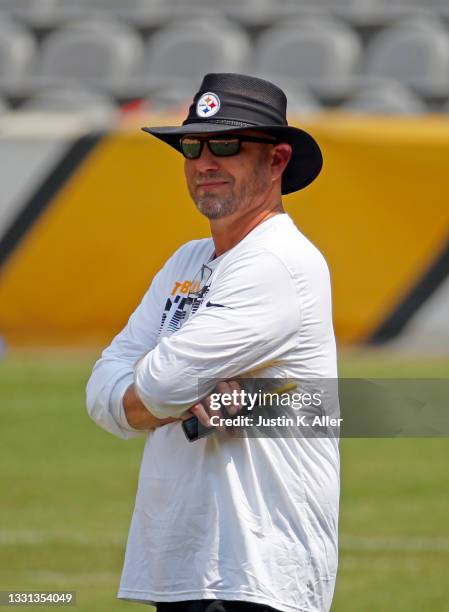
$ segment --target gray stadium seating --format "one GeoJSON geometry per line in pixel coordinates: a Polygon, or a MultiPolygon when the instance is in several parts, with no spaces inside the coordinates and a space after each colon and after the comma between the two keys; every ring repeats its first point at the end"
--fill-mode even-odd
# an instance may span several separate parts
{"type": "Polygon", "coordinates": [[[111,112],[116,111],[117,107],[113,99],[102,91],[77,87],[68,87],[57,89],[47,89],[36,93],[25,101],[21,106],[22,109],[40,110],[52,112],[65,112],[98,109],[111,112]]]}
{"type": "Polygon", "coordinates": [[[194,12],[200,15],[208,11],[218,11],[224,16],[249,28],[268,27],[280,21],[294,17],[301,17],[305,15],[326,15],[326,9],[316,8],[313,4],[313,0],[309,3],[304,3],[300,0],[164,0],[164,5],[167,10],[171,10],[174,18],[194,12]]]}
{"type": "Polygon", "coordinates": [[[39,69],[34,89],[38,85],[59,86],[80,83],[106,89],[115,93],[121,90],[129,74],[136,70],[143,57],[143,43],[133,28],[115,20],[88,20],[70,24],[55,30],[43,41],[39,69]]]}
{"type": "MultiPolygon", "coordinates": [[[[0,0],[0,11],[3,10],[36,28],[45,27],[52,27],[69,18],[79,18],[86,15],[86,11],[89,7],[84,4],[84,0],[0,0]]],[[[87,12],[91,13],[92,9],[87,12]]]]}
{"type": "MultiPolygon", "coordinates": [[[[237,71],[253,73],[279,83],[288,93],[290,114],[314,112],[321,107],[318,98],[327,106],[346,101],[341,108],[358,112],[418,113],[430,108],[437,111],[449,95],[449,22],[438,18],[438,14],[449,18],[449,0],[0,0],[0,93],[16,105],[20,98],[48,87],[71,92],[92,88],[124,100],[147,96],[152,109],[186,108],[204,73],[208,71],[237,71]],[[362,49],[361,38],[367,42],[365,54],[362,49]]],[[[41,92],[29,104],[52,105],[41,92]]],[[[49,96],[56,105],[65,103],[63,93],[49,96]]],[[[85,94],[80,94],[80,104],[88,100],[85,94]]],[[[70,106],[70,94],[65,102],[70,106]]]]}
{"type": "Polygon", "coordinates": [[[209,0],[203,4],[202,0],[184,0],[180,3],[176,0],[79,0],[85,4],[86,9],[101,14],[123,19],[141,29],[145,30],[149,28],[162,27],[180,19],[188,19],[195,15],[204,18],[209,14],[212,18],[222,16],[227,13],[219,0],[209,0]]]}
{"type": "Polygon", "coordinates": [[[293,18],[297,16],[307,15],[307,13],[313,13],[341,18],[351,23],[363,23],[371,16],[373,2],[377,2],[377,0],[271,0],[270,4],[273,23],[280,20],[284,20],[286,17],[293,18]]]}
{"type": "Polygon", "coordinates": [[[91,120],[97,125],[105,125],[113,123],[119,117],[119,111],[114,101],[106,93],[96,90],[77,87],[69,87],[58,89],[46,89],[33,95],[20,106],[20,110],[33,112],[59,114],[60,113],[72,113],[81,114],[91,120]]]}
{"type": "MultiPolygon", "coordinates": [[[[147,99],[148,104],[151,111],[164,112],[174,112],[185,113],[192,102],[195,87],[192,90],[192,82],[187,79],[176,79],[157,90],[151,92],[147,99]]],[[[299,86],[297,82],[287,78],[281,78],[277,75],[265,75],[265,77],[281,87],[287,93],[288,103],[287,114],[291,116],[315,113],[320,111],[321,106],[317,100],[308,92],[306,88],[299,86]]]]}
{"type": "Polygon", "coordinates": [[[394,6],[403,7],[407,8],[410,7],[416,7],[420,8],[424,5],[429,8],[435,10],[442,8],[447,8],[449,4],[447,0],[426,0],[424,3],[423,0],[389,0],[389,3],[394,6]]]}
{"type": "Polygon", "coordinates": [[[423,113],[427,111],[427,107],[425,103],[399,82],[380,79],[377,83],[368,84],[359,88],[352,94],[351,98],[339,108],[349,112],[361,114],[365,114],[372,113],[377,114],[400,115],[410,115],[423,113]]]}
{"type": "Polygon", "coordinates": [[[329,19],[315,20],[309,19],[286,25],[270,28],[259,37],[255,51],[254,70],[261,74],[276,74],[294,79],[307,86],[318,96],[334,96],[343,95],[348,89],[361,59],[361,43],[355,32],[345,24],[329,19]]]}
{"type": "Polygon", "coordinates": [[[378,0],[299,0],[299,3],[295,0],[278,0],[278,4],[281,6],[286,4],[309,5],[326,9],[333,13],[340,13],[343,11],[348,14],[352,11],[354,13],[360,12],[368,10],[372,7],[373,2],[378,0]]]}
{"type": "Polygon", "coordinates": [[[237,11],[240,9],[246,11],[263,11],[267,5],[272,4],[272,0],[164,0],[164,4],[174,10],[182,8],[186,6],[190,8],[196,8],[200,10],[212,7],[220,10],[224,14],[229,14],[230,12],[237,11]]]}
{"type": "MultiPolygon", "coordinates": [[[[200,84],[201,77],[193,86],[191,79],[176,78],[172,79],[168,82],[161,82],[158,88],[154,88],[146,97],[149,108],[153,111],[162,112],[174,112],[185,113],[192,101],[196,86],[200,84]]],[[[305,87],[301,86],[295,81],[291,79],[277,75],[254,75],[263,78],[267,78],[278,85],[286,92],[288,100],[287,114],[293,116],[301,114],[309,114],[319,112],[321,108],[320,104],[310,93],[305,87]]]]}
{"type": "Polygon", "coordinates": [[[157,25],[160,21],[161,17],[168,17],[163,0],[80,0],[81,3],[85,5],[85,9],[98,12],[98,14],[103,14],[126,20],[139,26],[157,25]]]}
{"type": "Polygon", "coordinates": [[[281,87],[287,96],[287,115],[294,116],[294,115],[311,114],[321,111],[321,105],[305,86],[300,84],[297,80],[274,73],[272,74],[266,73],[254,75],[268,80],[281,87]]]}
{"type": "Polygon", "coordinates": [[[147,104],[151,112],[178,113],[185,115],[192,101],[194,91],[196,84],[194,84],[188,79],[176,78],[167,83],[161,83],[159,88],[153,87],[150,92],[146,97],[147,104]]]}
{"type": "Polygon", "coordinates": [[[89,12],[117,17],[128,21],[141,28],[164,25],[173,20],[187,18],[193,14],[204,15],[213,13],[225,16],[231,16],[238,20],[240,15],[257,18],[258,14],[262,11],[265,4],[270,4],[272,0],[45,0],[62,4],[59,10],[63,7],[70,12],[70,2],[73,10],[75,1],[78,11],[89,12]]]}
{"type": "Polygon", "coordinates": [[[203,10],[209,8],[213,8],[222,12],[224,15],[244,24],[255,25],[260,23],[264,24],[266,21],[265,17],[268,6],[273,3],[269,0],[168,0],[169,2],[176,3],[178,6],[187,5],[197,10],[203,10]]]}
{"type": "Polygon", "coordinates": [[[37,46],[34,37],[29,30],[12,20],[4,18],[0,18],[0,90],[4,92],[13,93],[16,88],[20,86],[31,70],[37,51],[37,46]]]}
{"type": "Polygon", "coordinates": [[[232,24],[222,19],[203,21],[197,19],[190,22],[184,21],[169,26],[158,31],[148,39],[147,57],[144,63],[140,79],[147,89],[160,89],[161,84],[169,84],[175,79],[191,80],[190,92],[193,84],[199,84],[202,76],[208,72],[243,72],[247,69],[251,47],[247,35],[241,30],[232,24]]]}
{"type": "Polygon", "coordinates": [[[437,96],[444,95],[449,89],[449,35],[448,31],[441,22],[426,20],[417,21],[413,20],[408,20],[385,29],[378,34],[371,42],[366,50],[365,71],[367,77],[383,77],[395,79],[410,87],[425,96],[437,96]]]}
{"type": "Polygon", "coordinates": [[[54,5],[54,0],[0,0],[0,11],[7,13],[11,16],[26,20],[28,19],[32,20],[34,18],[39,19],[41,15],[49,14],[48,13],[54,5]]]}
{"type": "Polygon", "coordinates": [[[150,12],[161,5],[161,0],[84,0],[80,0],[84,5],[104,11],[116,17],[125,17],[138,13],[146,14],[146,13],[150,12]]]}
{"type": "Polygon", "coordinates": [[[449,0],[383,0],[381,1],[387,5],[391,4],[391,11],[402,14],[409,13],[413,11],[416,13],[425,11],[449,20],[449,0]]]}

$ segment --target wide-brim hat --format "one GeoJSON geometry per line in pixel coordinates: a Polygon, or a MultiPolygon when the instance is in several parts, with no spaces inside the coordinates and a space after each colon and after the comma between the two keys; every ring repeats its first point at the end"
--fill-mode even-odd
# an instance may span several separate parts
{"type": "Polygon", "coordinates": [[[146,127],[141,128],[180,152],[180,139],[183,135],[207,133],[215,134],[228,132],[237,133],[244,130],[256,130],[274,136],[277,140],[289,143],[292,147],[292,156],[282,176],[282,193],[287,194],[305,188],[319,175],[323,162],[320,147],[311,135],[305,131],[293,126],[289,126],[286,117],[287,99],[283,91],[271,82],[251,76],[231,73],[210,73],[205,76],[189,110],[188,116],[181,126],[146,127]]]}

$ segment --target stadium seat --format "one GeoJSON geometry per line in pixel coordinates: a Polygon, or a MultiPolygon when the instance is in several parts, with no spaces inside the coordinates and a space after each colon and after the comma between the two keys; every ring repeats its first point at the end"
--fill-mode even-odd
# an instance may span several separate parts
{"type": "Polygon", "coordinates": [[[13,16],[36,28],[43,27],[51,27],[69,18],[78,18],[86,15],[86,6],[83,5],[84,0],[0,0],[0,11],[4,11],[13,16]]]}
{"type": "Polygon", "coordinates": [[[54,5],[55,0],[0,0],[0,11],[12,17],[26,20],[28,18],[33,19],[33,17],[37,18],[41,15],[48,13],[49,11],[54,5]]]}
{"type": "Polygon", "coordinates": [[[262,34],[257,41],[254,58],[254,70],[260,74],[273,74],[294,79],[307,86],[318,96],[335,96],[342,95],[346,92],[357,69],[361,58],[361,43],[356,33],[345,24],[329,19],[308,19],[281,26],[274,26],[262,34]]]}
{"type": "Polygon", "coordinates": [[[187,6],[187,7],[200,10],[212,7],[219,10],[224,14],[228,14],[233,11],[237,11],[240,9],[244,11],[262,11],[266,6],[270,4],[270,0],[164,0],[164,3],[173,10],[179,9],[187,6]]]}
{"type": "Polygon", "coordinates": [[[178,79],[190,80],[192,85],[189,90],[201,81],[202,76],[208,72],[243,72],[247,69],[250,50],[250,43],[246,34],[234,25],[222,19],[203,21],[198,19],[173,24],[158,31],[148,39],[147,57],[142,70],[141,79],[143,84],[149,89],[160,89],[161,84],[170,84],[173,79],[178,79]]]}
{"type": "Polygon", "coordinates": [[[406,20],[385,29],[375,36],[366,50],[365,70],[367,77],[382,77],[396,79],[425,96],[435,96],[444,95],[449,89],[449,34],[442,23],[436,20],[406,20]]]}
{"type": "Polygon", "coordinates": [[[426,0],[425,4],[422,0],[389,0],[389,2],[392,6],[408,8],[411,7],[416,7],[420,8],[424,4],[430,9],[436,11],[439,9],[449,6],[447,0],[426,0]]]}
{"type": "Polygon", "coordinates": [[[158,25],[161,11],[165,12],[163,0],[81,0],[87,10],[92,10],[102,14],[126,20],[138,26],[158,25]]]}
{"type": "Polygon", "coordinates": [[[53,113],[84,112],[97,115],[99,117],[107,117],[112,118],[117,116],[118,112],[117,106],[111,97],[101,91],[76,87],[67,87],[59,89],[46,89],[35,94],[24,102],[20,108],[23,110],[49,112],[53,113]]]}
{"type": "Polygon", "coordinates": [[[363,114],[374,113],[372,114],[406,115],[419,114],[427,111],[427,107],[425,103],[399,82],[380,79],[378,83],[373,83],[358,88],[348,101],[343,104],[340,109],[354,113],[363,114]]]}
{"type": "Polygon", "coordinates": [[[170,83],[162,83],[159,88],[153,88],[146,97],[147,104],[151,111],[160,112],[186,114],[189,107],[192,101],[195,87],[190,80],[186,79],[177,78],[172,79],[170,83]]]}
{"type": "Polygon", "coordinates": [[[315,14],[323,14],[323,11],[316,10],[309,4],[302,5],[302,0],[161,0],[166,11],[171,12],[173,18],[177,19],[193,13],[203,15],[209,12],[218,12],[223,16],[231,19],[249,29],[269,26],[276,22],[292,15],[315,14]]]}
{"type": "Polygon", "coordinates": [[[306,86],[300,84],[297,80],[274,73],[272,74],[264,73],[266,74],[255,74],[255,76],[266,79],[278,86],[284,91],[287,97],[287,116],[317,113],[321,110],[321,105],[317,99],[310,93],[306,86]]]}
{"type": "Polygon", "coordinates": [[[421,20],[432,19],[436,17],[436,13],[432,9],[430,4],[422,2],[416,3],[396,2],[389,0],[379,0],[373,3],[371,21],[374,25],[382,27],[388,27],[399,21],[406,19],[414,19],[421,20]]]}
{"type": "Polygon", "coordinates": [[[168,0],[175,3],[179,6],[186,5],[190,7],[194,10],[203,10],[209,8],[213,8],[220,11],[223,15],[243,24],[253,25],[264,24],[266,11],[271,0],[168,0]]]}
{"type": "Polygon", "coordinates": [[[378,0],[299,0],[299,3],[295,0],[278,0],[273,2],[273,4],[279,4],[280,6],[288,4],[307,5],[322,8],[336,14],[344,11],[349,14],[359,12],[371,7],[372,3],[378,0]]]}
{"type": "Polygon", "coordinates": [[[292,17],[296,14],[300,15],[309,12],[322,13],[320,14],[341,18],[351,23],[364,22],[366,15],[369,15],[372,9],[372,4],[378,0],[271,0],[270,4],[274,20],[277,13],[282,20],[287,13],[292,17]]]}
{"type": "MultiPolygon", "coordinates": [[[[397,11],[402,11],[402,13],[409,12],[412,10],[415,12],[427,10],[429,13],[433,13],[434,16],[441,17],[445,20],[449,20],[449,0],[425,0],[425,2],[422,0],[393,0],[393,7],[397,11]]],[[[383,0],[383,2],[387,3],[392,0],[383,0]]]]}
{"type": "MultiPolygon", "coordinates": [[[[195,85],[192,89],[192,83],[190,79],[172,79],[171,82],[161,86],[159,90],[154,90],[147,96],[147,102],[149,107],[152,111],[185,113],[192,101],[195,85]]],[[[288,100],[287,114],[291,116],[314,113],[319,112],[321,106],[305,88],[299,86],[296,82],[284,77],[280,79],[277,75],[264,76],[282,88],[286,93],[288,100]]]]}
{"type": "Polygon", "coordinates": [[[280,15],[288,5],[293,16],[295,7],[299,12],[304,12],[306,8],[316,11],[324,11],[331,15],[342,19],[363,32],[366,27],[371,29],[391,25],[392,21],[402,17],[413,16],[432,16],[432,2],[448,2],[446,0],[404,0],[271,0],[276,10],[280,15]]]}
{"type": "Polygon", "coordinates": [[[29,30],[12,20],[5,18],[0,18],[0,91],[7,92],[13,94],[16,89],[20,87],[30,71],[37,53],[37,46],[34,37],[29,30]]]}
{"type": "Polygon", "coordinates": [[[293,0],[282,0],[278,3],[267,0],[260,9],[252,10],[246,12],[242,9],[237,9],[236,14],[229,12],[230,18],[239,20],[246,27],[253,30],[257,37],[261,30],[270,27],[288,24],[292,21],[298,21],[311,18],[316,19],[325,19],[329,18],[329,11],[312,3],[304,3],[293,0]]]}
{"type": "Polygon", "coordinates": [[[331,12],[325,7],[319,5],[312,0],[310,2],[302,0],[262,0],[259,4],[256,0],[252,1],[240,2],[232,0],[232,4],[230,4],[224,9],[225,14],[232,19],[241,22],[246,28],[254,28],[256,34],[263,28],[272,27],[293,20],[299,20],[311,18],[328,18],[331,12]]]}
{"type": "Polygon", "coordinates": [[[133,28],[112,19],[110,20],[90,20],[69,24],[53,32],[43,41],[40,64],[36,81],[38,85],[60,86],[81,83],[109,90],[113,92],[120,91],[129,74],[136,70],[143,57],[143,43],[133,28]]]}

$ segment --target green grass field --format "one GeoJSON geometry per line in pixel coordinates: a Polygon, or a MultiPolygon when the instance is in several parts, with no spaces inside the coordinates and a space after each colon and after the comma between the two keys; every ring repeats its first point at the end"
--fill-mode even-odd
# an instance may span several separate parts
{"type": "MultiPolygon", "coordinates": [[[[122,441],[97,428],[88,418],[84,405],[84,389],[93,361],[85,357],[61,357],[43,354],[15,354],[0,363],[1,489],[0,520],[0,590],[76,590],[78,612],[123,612],[139,608],[134,604],[115,600],[136,486],[138,469],[144,440],[122,441]]],[[[341,441],[342,463],[342,483],[340,537],[340,566],[333,612],[442,612],[449,609],[449,439],[348,439],[341,441]]],[[[449,364],[444,361],[405,361],[379,354],[352,353],[341,359],[340,372],[344,376],[449,377],[449,364]]]]}

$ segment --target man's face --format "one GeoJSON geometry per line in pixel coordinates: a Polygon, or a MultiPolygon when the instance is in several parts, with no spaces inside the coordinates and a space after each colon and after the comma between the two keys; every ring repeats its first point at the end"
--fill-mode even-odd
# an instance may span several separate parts
{"type": "MultiPolygon", "coordinates": [[[[205,142],[200,158],[192,160],[185,159],[184,169],[189,192],[199,211],[211,220],[226,217],[237,212],[244,212],[261,202],[272,186],[271,163],[273,145],[267,144],[242,142],[240,153],[230,157],[217,157],[212,154],[205,142]]],[[[239,135],[266,137],[268,136],[260,132],[248,131],[239,133],[239,135]]],[[[208,136],[202,133],[201,137],[208,136]]]]}

